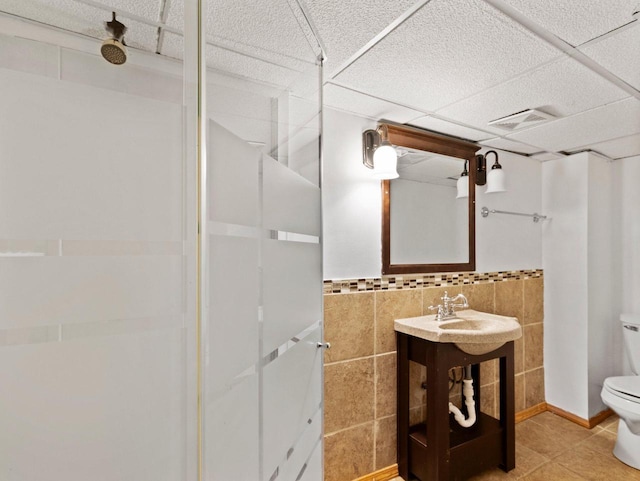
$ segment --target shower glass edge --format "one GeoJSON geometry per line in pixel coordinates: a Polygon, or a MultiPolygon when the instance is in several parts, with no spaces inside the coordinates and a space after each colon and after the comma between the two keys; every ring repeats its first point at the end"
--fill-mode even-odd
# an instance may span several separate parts
{"type": "Polygon", "coordinates": [[[322,295],[321,157],[322,110],[322,50],[301,4],[294,0],[279,0],[241,4],[220,0],[203,0],[205,70],[202,127],[207,139],[201,147],[200,250],[201,285],[202,480],[275,481],[321,481],[323,477],[323,353],[317,344],[323,340],[322,295]]]}

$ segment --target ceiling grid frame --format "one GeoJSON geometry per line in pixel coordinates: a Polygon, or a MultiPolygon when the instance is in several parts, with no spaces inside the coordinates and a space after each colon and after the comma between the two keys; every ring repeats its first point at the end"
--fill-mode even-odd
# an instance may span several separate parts
{"type": "Polygon", "coordinates": [[[585,66],[623,90],[640,101],[640,92],[586,55],[579,50],[550,32],[534,21],[530,19],[516,9],[505,3],[504,0],[482,0],[510,18],[540,38],[576,60],[585,66]]]}
{"type": "MultiPolygon", "coordinates": [[[[513,133],[506,132],[500,133],[479,122],[483,118],[479,115],[477,122],[474,117],[456,116],[452,110],[450,115],[444,110],[460,102],[478,97],[477,102],[468,104],[474,108],[480,108],[481,94],[520,78],[524,78],[545,65],[555,62],[562,57],[568,58],[594,74],[589,81],[592,85],[591,90],[581,88],[579,93],[588,95],[594,92],[593,88],[608,83],[626,94],[623,100],[632,98],[640,102],[640,82],[636,82],[636,78],[640,79],[640,75],[637,71],[638,67],[635,62],[624,69],[617,66],[624,64],[624,58],[614,58],[612,64],[603,62],[601,58],[591,52],[589,48],[611,39],[620,38],[619,43],[629,49],[629,37],[625,40],[619,36],[631,29],[640,29],[640,19],[632,19],[631,12],[625,18],[627,7],[626,0],[617,0],[601,7],[595,0],[589,0],[586,4],[594,8],[590,11],[584,9],[576,11],[576,17],[572,16],[572,9],[580,6],[579,0],[559,0],[562,4],[545,3],[535,6],[531,6],[520,0],[476,0],[473,4],[485,4],[489,9],[478,9],[478,25],[486,25],[486,18],[492,15],[488,10],[494,10],[508,20],[538,39],[539,44],[544,44],[558,52],[558,58],[548,60],[514,75],[514,68],[503,70],[505,81],[497,76],[485,78],[498,81],[490,86],[477,82],[473,85],[483,89],[459,89],[458,92],[468,94],[460,97],[443,107],[428,110],[429,102],[412,102],[416,96],[395,95],[383,89],[371,89],[365,84],[353,83],[358,77],[349,78],[346,82],[336,78],[341,73],[349,70],[352,65],[360,59],[367,56],[379,44],[400,27],[404,25],[427,5],[444,3],[449,0],[418,0],[413,2],[408,1],[394,9],[383,9],[380,3],[373,3],[379,19],[384,18],[367,31],[363,25],[363,19],[371,19],[366,14],[359,18],[358,28],[353,27],[352,31],[364,33],[355,36],[356,41],[346,42],[343,49],[338,48],[339,53],[336,58],[335,69],[331,67],[332,71],[327,71],[323,84],[326,87],[330,85],[352,91],[361,105],[366,106],[368,98],[372,104],[378,103],[378,111],[389,111],[391,118],[384,119],[395,122],[394,115],[399,115],[403,123],[422,122],[428,127],[430,123],[433,129],[441,129],[450,135],[462,135],[463,129],[470,129],[469,136],[473,135],[473,131],[479,132],[477,142],[491,142],[498,139],[521,144],[523,149],[522,155],[543,157],[537,153],[530,153],[534,147],[542,152],[556,153],[561,152],[570,152],[579,147],[566,148],[556,151],[548,151],[540,145],[530,145],[531,141],[538,142],[545,135],[542,128],[538,137],[534,135],[527,137],[527,142],[512,137],[513,133]],[[573,29],[571,34],[564,35],[563,25],[573,29]],[[423,114],[410,119],[412,111],[423,114]],[[597,76],[602,79],[599,84],[592,79],[597,76]],[[584,27],[580,22],[591,19],[584,27]],[[385,109],[384,104],[388,104],[391,108],[385,109]],[[485,133],[488,138],[480,139],[485,133]],[[572,41],[580,39],[579,43],[572,41]],[[390,15],[384,17],[385,13],[390,15]]],[[[115,11],[118,16],[157,29],[155,37],[155,50],[145,41],[141,50],[131,47],[142,53],[157,54],[163,55],[165,46],[165,35],[169,33],[181,36],[183,32],[174,19],[173,25],[168,17],[171,4],[180,3],[180,0],[155,0],[129,4],[121,0],[73,0],[73,2],[60,2],[60,14],[73,14],[72,8],[63,5],[74,3],[106,12],[115,11]],[[157,13],[158,18],[150,18],[157,13]],[[134,11],[124,11],[129,8],[134,11]],[[113,6],[107,5],[112,2],[113,6]]],[[[297,5],[301,14],[296,16],[299,23],[303,16],[317,42],[324,58],[331,58],[332,52],[325,49],[339,44],[341,37],[331,38],[341,31],[331,26],[331,16],[326,14],[340,15],[341,12],[347,12],[351,15],[359,15],[355,7],[347,9],[327,8],[320,17],[323,21],[319,24],[313,14],[318,13],[313,4],[314,0],[286,0],[292,10],[297,5]],[[324,39],[320,36],[320,31],[328,37],[324,39]]],[[[556,94],[547,98],[539,93],[534,96],[527,92],[527,99],[532,100],[530,108],[538,108],[544,111],[546,106],[552,106],[550,113],[559,113],[552,108],[556,105],[561,108],[573,99],[559,104],[557,93],[583,81],[582,69],[560,71],[556,79],[569,80],[564,87],[561,82],[554,82],[553,75],[537,76],[544,82],[539,85],[554,85],[556,94]]],[[[640,135],[640,130],[634,125],[626,124],[627,120],[622,119],[620,126],[626,134],[614,137],[613,135],[603,140],[600,136],[582,147],[596,149],[598,144],[604,144],[612,152],[636,152],[640,155],[640,144],[637,140],[640,135]],[[614,145],[618,140],[623,143],[618,148],[614,145]]],[[[233,54],[251,57],[250,51],[254,48],[254,59],[271,64],[275,67],[291,69],[292,64],[284,58],[275,63],[271,61],[268,48],[264,59],[259,50],[262,45],[246,45],[232,38],[220,45],[216,42],[208,42],[211,46],[226,50],[233,54]],[[236,48],[231,44],[226,44],[233,41],[237,42],[236,48]]],[[[599,95],[592,102],[593,107],[586,108],[590,102],[578,103],[572,112],[561,111],[558,120],[558,128],[564,128],[562,121],[618,101],[613,101],[605,95],[599,95]]],[[[72,29],[63,29],[59,31],[83,36],[87,42],[91,39],[102,40],[96,35],[98,28],[92,28],[88,34],[85,30],[74,30],[76,24],[81,26],[80,20],[88,17],[81,15],[74,19],[75,23],[70,22],[72,29]]],[[[416,85],[420,85],[420,68],[413,70],[410,64],[400,72],[395,65],[393,71],[401,75],[415,76],[416,85]]],[[[43,16],[24,17],[8,12],[7,15],[15,18],[55,27],[55,21],[45,22],[36,20],[43,16]]],[[[443,22],[437,26],[444,32],[462,28],[445,17],[443,22]]],[[[359,115],[368,116],[346,107],[349,96],[345,94],[342,104],[336,108],[359,115]]],[[[450,66],[449,72],[443,71],[443,75],[450,75],[458,70],[454,64],[439,64],[441,69],[450,66]]],[[[527,81],[514,83],[509,92],[527,88],[527,81]]],[[[449,43],[454,55],[466,44],[449,43]]],[[[143,31],[143,38],[150,40],[154,37],[151,31],[143,31]]],[[[423,35],[419,28],[408,30],[408,34],[423,35]]],[[[442,98],[448,100],[454,97],[445,89],[442,98]]],[[[575,145],[574,141],[583,139],[566,140],[564,147],[575,145]]],[[[522,133],[534,130],[541,127],[531,126],[521,130],[522,133]]],[[[494,44],[490,40],[486,42],[487,55],[494,44]]],[[[321,0],[327,4],[337,3],[341,0],[321,0]]],[[[270,0],[254,0],[264,2],[261,8],[265,7],[270,0]]],[[[505,110],[509,105],[510,99],[504,99],[505,110]]],[[[437,84],[431,89],[438,96],[437,84]]],[[[363,10],[367,4],[364,0],[360,0],[363,10]]],[[[459,56],[461,63],[469,56],[459,56]]],[[[484,98],[490,101],[492,95],[485,95],[484,98]]],[[[487,64],[496,68],[495,61],[487,64]]],[[[376,108],[368,109],[370,116],[376,108]]],[[[477,41],[482,42],[483,36],[479,35],[477,41]]],[[[419,42],[411,45],[421,48],[419,42]]],[[[55,10],[56,1],[50,3],[55,10]]],[[[504,41],[509,42],[510,37],[505,36],[504,41]]],[[[336,24],[337,27],[343,26],[345,22],[336,24]]],[[[424,36],[429,31],[425,27],[424,36]]],[[[514,113],[522,108],[514,108],[514,113]]],[[[503,90],[498,88],[496,95],[503,90]]],[[[520,62],[519,67],[526,65],[520,62]]],[[[351,31],[343,29],[343,33],[351,31]]],[[[96,17],[95,12],[90,18],[96,17]]],[[[83,11],[78,6],[78,12],[83,11]]],[[[455,43],[456,38],[451,36],[455,43]]],[[[477,66],[478,62],[471,63],[477,66]]],[[[24,0],[25,4],[30,0],[24,0]]],[[[423,43],[423,47],[429,45],[423,43]]],[[[273,52],[275,56],[279,52],[273,52]]]]}

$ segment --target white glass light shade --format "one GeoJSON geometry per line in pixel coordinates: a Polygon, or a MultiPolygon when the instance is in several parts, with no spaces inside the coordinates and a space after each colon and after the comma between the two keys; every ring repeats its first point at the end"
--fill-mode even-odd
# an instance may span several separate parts
{"type": "Polygon", "coordinates": [[[497,169],[491,169],[487,174],[487,188],[485,193],[491,193],[506,192],[506,177],[503,169],[499,168],[497,169]]]}
{"type": "Polygon", "coordinates": [[[373,162],[374,166],[373,177],[379,179],[393,179],[399,177],[397,170],[397,154],[395,149],[392,145],[384,143],[376,149],[373,156],[373,162]]]}
{"type": "Polygon", "coordinates": [[[467,198],[469,195],[469,179],[468,175],[462,175],[457,181],[457,194],[456,198],[458,199],[463,198],[467,198]]]}

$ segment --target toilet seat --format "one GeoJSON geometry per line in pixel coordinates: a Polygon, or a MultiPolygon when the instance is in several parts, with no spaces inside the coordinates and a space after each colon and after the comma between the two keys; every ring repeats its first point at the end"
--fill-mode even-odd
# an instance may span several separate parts
{"type": "Polygon", "coordinates": [[[610,377],[605,379],[603,388],[611,394],[622,398],[632,402],[640,404],[640,376],[619,376],[615,377],[610,377]]]}

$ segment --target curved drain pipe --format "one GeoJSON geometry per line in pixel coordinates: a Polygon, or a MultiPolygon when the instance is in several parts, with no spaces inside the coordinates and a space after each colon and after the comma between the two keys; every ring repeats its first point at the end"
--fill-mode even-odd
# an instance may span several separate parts
{"type": "Polygon", "coordinates": [[[471,365],[465,366],[465,377],[463,380],[463,394],[469,417],[465,419],[464,415],[453,403],[449,402],[449,413],[453,413],[455,419],[459,425],[466,428],[472,426],[476,420],[475,402],[473,398],[474,393],[473,380],[471,374],[471,365]]]}

